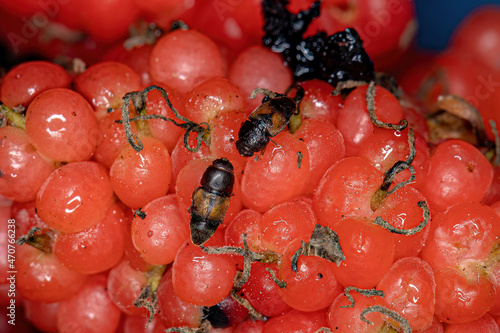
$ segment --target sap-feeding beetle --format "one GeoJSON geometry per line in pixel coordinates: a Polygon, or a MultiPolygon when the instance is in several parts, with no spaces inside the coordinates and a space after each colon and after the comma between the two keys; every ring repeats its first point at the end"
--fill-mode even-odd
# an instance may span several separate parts
{"type": "Polygon", "coordinates": [[[192,196],[192,204],[189,209],[191,216],[190,226],[192,243],[196,245],[202,245],[212,237],[219,225],[223,222],[228,209],[235,179],[232,165],[227,158],[222,157],[213,161],[212,165],[206,169],[201,179],[201,186],[196,188],[192,196]]]}
{"type": "Polygon", "coordinates": [[[292,116],[297,112],[298,104],[302,98],[304,93],[303,89],[299,87],[297,94],[294,99],[285,95],[276,93],[263,88],[256,88],[249,97],[254,98],[257,94],[262,93],[265,95],[260,105],[250,114],[249,119],[244,122],[239,130],[238,137],[236,144],[237,149],[241,156],[251,157],[255,153],[264,150],[271,138],[280,133],[289,123],[292,116]]]}

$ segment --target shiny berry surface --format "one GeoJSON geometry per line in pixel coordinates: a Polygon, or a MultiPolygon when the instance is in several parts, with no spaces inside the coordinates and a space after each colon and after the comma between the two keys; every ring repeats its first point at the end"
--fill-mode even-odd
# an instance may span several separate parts
{"type": "Polygon", "coordinates": [[[26,132],[32,143],[43,155],[53,160],[64,162],[84,161],[91,158],[95,150],[99,137],[97,120],[89,103],[79,94],[71,90],[63,88],[47,90],[36,97],[28,108],[26,115],[26,132]]]}
{"type": "Polygon", "coordinates": [[[95,162],[86,161],[84,162],[75,162],[67,164],[56,170],[47,178],[37,194],[36,208],[39,215],[47,224],[56,230],[64,232],[76,232],[84,230],[96,225],[102,219],[113,199],[113,190],[109,179],[108,172],[103,166],[95,162]]]}
{"type": "MultiPolygon", "coordinates": [[[[382,333],[427,333],[500,332],[500,112],[500,7],[491,4],[470,12],[441,50],[425,50],[418,47],[427,21],[420,1],[354,0],[150,0],[89,0],[79,5],[74,1],[0,0],[0,319],[0,332],[137,333],[308,333],[331,332],[382,333]]],[[[437,40],[446,22],[462,4],[457,2],[440,12],[439,29],[432,30],[432,41],[437,40]]]]}

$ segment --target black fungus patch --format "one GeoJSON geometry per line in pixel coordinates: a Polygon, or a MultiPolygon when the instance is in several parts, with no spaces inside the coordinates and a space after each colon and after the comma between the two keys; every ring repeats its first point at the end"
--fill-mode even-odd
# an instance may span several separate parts
{"type": "Polygon", "coordinates": [[[296,81],[319,79],[336,86],[341,82],[350,81],[362,81],[369,82],[373,80],[375,76],[373,63],[363,47],[363,42],[355,29],[349,28],[329,36],[324,32],[319,32],[315,35],[304,38],[303,35],[314,18],[318,17],[320,13],[320,1],[314,2],[310,8],[295,14],[290,13],[287,8],[288,0],[264,0],[262,4],[265,22],[263,44],[283,56],[285,64],[290,68],[296,81]]]}

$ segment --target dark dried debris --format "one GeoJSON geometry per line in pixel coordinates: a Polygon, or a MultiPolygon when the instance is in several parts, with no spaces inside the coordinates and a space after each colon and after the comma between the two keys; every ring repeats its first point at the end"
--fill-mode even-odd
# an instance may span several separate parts
{"type": "Polygon", "coordinates": [[[375,76],[373,63],[363,47],[363,42],[355,29],[349,28],[329,36],[324,32],[319,32],[312,36],[307,37],[303,36],[312,20],[320,15],[320,1],[314,2],[310,8],[295,14],[290,13],[287,8],[288,0],[264,0],[262,5],[265,22],[263,44],[283,56],[285,64],[292,70],[295,80],[308,80],[316,78],[327,82],[336,87],[340,82],[351,81],[362,81],[369,82],[373,80],[375,76]]]}

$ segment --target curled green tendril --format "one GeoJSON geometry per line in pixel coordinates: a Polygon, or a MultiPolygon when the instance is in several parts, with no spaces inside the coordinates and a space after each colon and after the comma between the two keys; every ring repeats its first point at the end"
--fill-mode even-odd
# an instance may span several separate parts
{"type": "Polygon", "coordinates": [[[366,308],[361,312],[360,317],[363,321],[370,325],[374,323],[364,317],[368,314],[374,312],[378,312],[390,318],[399,323],[400,327],[406,333],[411,333],[412,331],[408,321],[404,317],[399,314],[384,307],[380,305],[374,305],[366,308]]]}
{"type": "Polygon", "coordinates": [[[276,273],[270,268],[268,267],[264,269],[271,275],[271,279],[277,284],[279,288],[284,289],[286,289],[287,283],[284,281],[279,279],[276,275],[276,273]]]}
{"type": "Polygon", "coordinates": [[[395,185],[392,189],[387,192],[388,195],[392,194],[401,188],[411,183],[415,180],[415,171],[414,167],[403,162],[405,164],[406,164],[403,169],[401,171],[408,169],[410,172],[410,177],[409,179],[399,183],[395,185]]]}
{"type": "Polygon", "coordinates": [[[385,295],[384,291],[380,290],[372,289],[361,289],[353,286],[349,286],[344,289],[344,294],[348,299],[351,303],[348,305],[340,306],[340,308],[353,308],[355,305],[355,301],[353,297],[350,293],[350,291],[355,291],[365,296],[369,297],[373,297],[377,296],[382,298],[386,296],[385,295]]]}
{"type": "Polygon", "coordinates": [[[235,254],[243,256],[244,262],[243,272],[236,275],[234,279],[234,288],[237,289],[241,288],[248,280],[250,276],[251,267],[251,263],[254,262],[270,263],[278,261],[279,257],[277,253],[269,251],[261,252],[252,252],[249,248],[248,244],[246,240],[247,235],[243,233],[243,242],[244,248],[234,247],[235,246],[212,247],[206,247],[202,245],[198,246],[205,252],[211,254],[235,254]]]}
{"type": "Polygon", "coordinates": [[[366,99],[367,107],[369,114],[371,120],[374,125],[381,128],[396,130],[401,130],[405,129],[408,125],[408,121],[406,119],[402,119],[399,124],[395,124],[385,123],[379,120],[375,114],[375,81],[370,81],[366,94],[366,99]]]}
{"type": "Polygon", "coordinates": [[[386,172],[383,183],[381,186],[381,190],[388,190],[393,181],[397,174],[409,168],[411,175],[410,179],[406,181],[401,183],[402,185],[398,184],[395,188],[388,192],[388,194],[392,194],[398,189],[414,181],[415,177],[415,171],[411,164],[416,156],[415,137],[413,128],[409,128],[408,137],[409,153],[408,158],[404,161],[398,161],[386,172]]]}
{"type": "Polygon", "coordinates": [[[230,293],[230,296],[235,300],[241,305],[247,309],[251,315],[255,320],[264,320],[264,316],[255,309],[248,300],[242,297],[233,289],[230,293]]]}
{"type": "Polygon", "coordinates": [[[381,186],[376,192],[372,198],[371,205],[372,210],[376,210],[387,196],[388,195],[392,194],[401,188],[411,183],[415,180],[415,168],[411,165],[416,155],[415,139],[414,130],[410,127],[408,134],[409,153],[408,158],[404,161],[397,161],[385,174],[384,179],[381,186]],[[397,174],[408,169],[410,173],[410,178],[407,180],[397,184],[391,189],[389,189],[397,174]]]}
{"type": "Polygon", "coordinates": [[[184,137],[184,145],[187,150],[194,153],[200,150],[202,142],[208,145],[210,144],[210,129],[208,123],[202,123],[205,127],[190,120],[179,113],[172,104],[168,97],[167,92],[162,88],[153,84],[140,92],[133,92],[127,93],[123,98],[122,113],[122,118],[119,122],[123,124],[128,143],[129,143],[134,150],[139,151],[143,150],[143,144],[136,134],[132,134],[130,121],[157,119],[171,122],[171,123],[186,130],[184,137]],[[130,118],[129,104],[132,102],[135,108],[143,113],[145,112],[147,95],[151,90],[155,90],[159,91],[165,101],[176,117],[178,119],[184,122],[180,123],[172,119],[161,115],[151,114],[153,115],[142,114],[136,117],[130,118]],[[189,135],[193,132],[197,133],[196,139],[197,143],[194,148],[189,145],[189,135]]]}
{"type": "Polygon", "coordinates": [[[381,217],[379,216],[376,217],[374,223],[381,226],[391,232],[398,234],[402,234],[408,236],[415,234],[421,231],[428,223],[430,219],[430,212],[428,207],[425,201],[420,201],[416,204],[423,210],[423,219],[418,226],[410,229],[401,229],[393,226],[381,217]]]}

